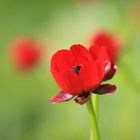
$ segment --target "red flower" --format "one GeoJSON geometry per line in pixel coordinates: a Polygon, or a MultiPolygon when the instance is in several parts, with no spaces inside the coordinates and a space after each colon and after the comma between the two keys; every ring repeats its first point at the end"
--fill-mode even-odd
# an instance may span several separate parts
{"type": "Polygon", "coordinates": [[[10,50],[10,53],[11,59],[15,66],[20,69],[26,69],[31,68],[36,64],[38,63],[36,62],[39,62],[42,53],[41,46],[37,41],[31,38],[22,38],[18,39],[12,43],[10,50]]]}
{"type": "Polygon", "coordinates": [[[118,38],[114,36],[114,35],[107,32],[100,32],[95,35],[97,36],[94,36],[92,40],[92,44],[97,45],[99,47],[104,47],[106,49],[110,56],[113,62],[116,61],[117,57],[118,57],[121,46],[120,40],[118,40],[118,38]]]}
{"type": "Polygon", "coordinates": [[[117,69],[117,66],[113,64],[116,62],[116,58],[117,59],[120,52],[121,46],[121,41],[116,37],[112,34],[108,32],[103,31],[105,32],[100,32],[96,34],[97,35],[93,37],[92,40],[92,44],[97,45],[95,46],[99,48],[97,49],[103,48],[107,51],[108,55],[109,55],[112,62],[110,71],[108,73],[105,77],[104,80],[108,80],[112,78],[115,73],[117,69]]]}
{"type": "Polygon", "coordinates": [[[70,50],[61,50],[56,52],[53,56],[51,62],[51,72],[56,82],[62,90],[62,91],[55,96],[49,100],[53,103],[57,103],[62,102],[75,98],[75,101],[79,103],[79,104],[83,104],[87,101],[90,96],[90,92],[93,92],[99,94],[104,94],[109,93],[115,91],[116,87],[115,85],[108,85],[110,84],[101,85],[101,83],[107,75],[111,68],[111,63],[112,63],[108,54],[104,48],[103,48],[99,50],[97,47],[93,46],[89,48],[89,50],[84,47],[81,45],[74,45],[72,46],[71,46],[70,50]]]}

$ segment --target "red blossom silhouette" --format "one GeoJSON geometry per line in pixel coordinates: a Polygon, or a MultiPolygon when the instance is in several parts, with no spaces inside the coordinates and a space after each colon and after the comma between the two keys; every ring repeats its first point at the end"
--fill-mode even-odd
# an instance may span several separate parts
{"type": "Polygon", "coordinates": [[[92,45],[95,45],[100,48],[103,47],[106,49],[110,56],[113,62],[116,61],[116,60],[118,57],[120,50],[121,46],[121,42],[118,37],[115,36],[115,35],[105,31],[101,31],[103,32],[98,32],[92,39],[92,45]]]}
{"type": "MultiPolygon", "coordinates": [[[[104,81],[107,76],[109,73],[112,67],[112,61],[107,51],[103,47],[99,49],[99,48],[94,45],[95,46],[92,46],[88,49],[83,46],[79,44],[78,45],[74,45],[70,47],[70,50],[60,50],[56,52],[53,56],[51,60],[51,72],[56,82],[62,90],[62,91],[55,96],[49,100],[53,103],[58,103],[67,101],[73,98],[77,103],[82,104],[83,104],[90,98],[91,92],[98,94],[102,94],[111,93],[116,90],[116,86],[114,85],[107,84],[101,85],[102,81],[104,81]]],[[[108,79],[112,78],[114,74],[112,75],[108,78],[108,79]]]]}
{"type": "Polygon", "coordinates": [[[106,31],[104,31],[100,32],[96,33],[96,34],[92,39],[92,40],[91,44],[96,46],[98,49],[96,50],[101,50],[99,49],[104,48],[107,52],[110,57],[110,58],[112,62],[111,68],[107,75],[105,76],[104,80],[108,80],[112,78],[115,73],[117,69],[117,66],[115,65],[116,61],[117,60],[120,53],[120,49],[122,48],[122,43],[120,39],[116,36],[113,34],[106,31]]]}
{"type": "Polygon", "coordinates": [[[32,38],[28,37],[24,37],[17,39],[11,44],[10,49],[10,54],[11,60],[15,66],[19,69],[24,70],[31,68],[39,62],[42,54],[42,50],[41,46],[42,47],[38,41],[32,38]]]}

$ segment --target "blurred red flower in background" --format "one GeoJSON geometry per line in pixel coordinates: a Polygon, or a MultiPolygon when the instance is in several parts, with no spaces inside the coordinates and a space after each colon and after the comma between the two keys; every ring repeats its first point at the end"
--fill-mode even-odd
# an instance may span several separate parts
{"type": "Polygon", "coordinates": [[[42,47],[41,45],[37,40],[30,37],[23,37],[19,38],[12,42],[12,44],[10,46],[10,57],[12,62],[16,67],[17,68],[23,70],[29,69],[36,65],[40,60],[42,55],[42,47]]]}
{"type": "Polygon", "coordinates": [[[110,57],[110,58],[112,62],[111,68],[107,75],[106,74],[105,80],[106,80],[110,79],[115,72],[116,72],[117,68],[117,66],[113,64],[116,62],[116,61],[120,53],[121,47],[122,47],[122,43],[120,39],[116,36],[113,34],[106,31],[104,31],[100,32],[96,33],[96,34],[92,39],[91,43],[92,45],[96,45],[96,46],[100,51],[100,48],[104,48],[107,52],[110,57]]]}
{"type": "Polygon", "coordinates": [[[56,96],[52,97],[50,101],[53,103],[57,103],[67,101],[73,98],[77,103],[82,104],[83,104],[90,98],[91,92],[98,94],[102,94],[111,93],[116,90],[116,86],[114,85],[107,84],[101,85],[101,81],[107,80],[113,77],[114,73],[107,79],[105,79],[108,74],[110,71],[112,64],[114,68],[114,65],[111,60],[111,59],[107,52],[105,48],[100,48],[100,49],[96,46],[95,45],[90,47],[88,51],[84,46],[80,45],[74,45],[72,46],[71,46],[70,50],[61,50],[56,52],[53,56],[51,62],[51,72],[56,82],[62,90],[61,92],[56,95],[56,96]]]}
{"type": "Polygon", "coordinates": [[[100,49],[100,47],[104,47],[107,51],[111,58],[113,62],[116,61],[116,60],[118,57],[121,47],[121,43],[120,41],[115,35],[105,31],[101,31],[103,32],[98,32],[92,39],[92,45],[95,45],[99,47],[100,49]]]}

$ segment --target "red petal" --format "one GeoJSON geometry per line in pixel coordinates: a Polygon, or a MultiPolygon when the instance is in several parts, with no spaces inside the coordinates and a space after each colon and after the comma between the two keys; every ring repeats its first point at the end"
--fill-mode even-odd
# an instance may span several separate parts
{"type": "Polygon", "coordinates": [[[53,56],[51,60],[51,72],[54,73],[67,70],[71,68],[70,59],[69,55],[69,51],[67,50],[59,50],[61,51],[57,51],[53,56]]]}
{"type": "Polygon", "coordinates": [[[98,76],[98,72],[97,63],[95,61],[91,61],[89,62],[82,67],[81,68],[79,74],[79,76],[82,86],[83,87],[85,92],[89,92],[99,85],[100,80],[98,76]]]}
{"type": "Polygon", "coordinates": [[[77,96],[74,100],[75,102],[81,105],[85,104],[87,102],[91,95],[90,93],[85,93],[85,94],[77,96]]]}
{"type": "Polygon", "coordinates": [[[104,81],[112,79],[112,78],[116,72],[117,70],[117,65],[113,65],[110,70],[107,74],[104,79],[104,81]]]}
{"type": "Polygon", "coordinates": [[[111,67],[111,61],[109,56],[107,52],[103,47],[102,50],[97,59],[98,66],[99,68],[98,67],[99,71],[98,70],[99,74],[97,74],[101,77],[99,78],[103,80],[106,74],[110,71],[111,67]]]}
{"type": "Polygon", "coordinates": [[[88,50],[83,46],[79,44],[77,45],[75,45],[71,46],[70,50],[70,54],[71,58],[70,56],[72,63],[73,61],[73,66],[79,66],[80,64],[80,66],[84,64],[88,61],[92,60],[92,58],[88,50]]]}
{"type": "Polygon", "coordinates": [[[98,47],[100,46],[94,45],[90,47],[89,50],[89,51],[95,61],[97,59],[101,52],[102,48],[98,47]]]}
{"type": "Polygon", "coordinates": [[[78,95],[82,93],[83,92],[82,87],[79,80],[78,75],[77,76],[74,72],[70,71],[64,71],[66,72],[62,72],[53,74],[55,80],[60,87],[63,91],[68,93],[72,95],[78,95]]]}
{"type": "Polygon", "coordinates": [[[74,96],[69,94],[62,91],[50,99],[50,102],[54,103],[52,104],[64,102],[71,100],[74,96]]]}
{"type": "Polygon", "coordinates": [[[102,84],[104,85],[101,85],[96,89],[92,92],[96,94],[101,94],[102,95],[103,94],[112,93],[116,90],[116,86],[114,85],[106,84],[102,84]]]}

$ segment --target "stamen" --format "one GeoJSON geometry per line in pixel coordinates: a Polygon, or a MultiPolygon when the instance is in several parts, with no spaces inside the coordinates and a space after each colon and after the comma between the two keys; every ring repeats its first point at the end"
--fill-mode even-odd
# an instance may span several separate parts
{"type": "Polygon", "coordinates": [[[81,66],[74,66],[76,67],[72,67],[74,68],[72,69],[74,73],[76,73],[78,76],[81,66]]]}

